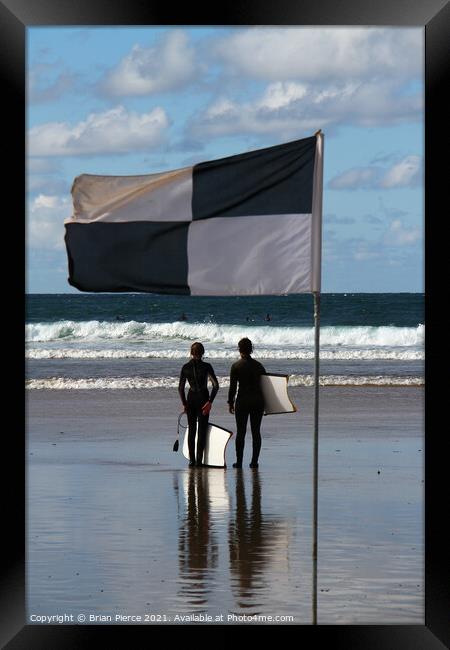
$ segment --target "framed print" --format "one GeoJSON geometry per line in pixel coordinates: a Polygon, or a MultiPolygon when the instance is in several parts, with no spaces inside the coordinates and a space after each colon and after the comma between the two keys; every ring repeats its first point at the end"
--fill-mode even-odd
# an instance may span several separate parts
{"type": "MultiPolygon", "coordinates": [[[[443,439],[432,422],[442,409],[434,367],[444,340],[441,293],[435,291],[442,274],[443,238],[436,233],[446,181],[437,157],[444,143],[444,81],[450,9],[444,0],[421,3],[283,3],[272,7],[240,6],[211,12],[114,2],[37,2],[3,0],[0,5],[6,137],[4,196],[10,198],[18,245],[8,298],[18,302],[25,286],[26,376],[13,376],[24,426],[5,427],[6,461],[13,469],[5,491],[8,529],[2,588],[2,644],[7,648],[93,645],[107,633],[146,634],[146,627],[292,625],[343,648],[443,648],[450,642],[443,528],[445,481],[443,439]],[[224,459],[202,467],[186,438],[185,455],[171,451],[182,409],[199,428],[211,409],[217,430],[237,433],[222,443],[224,459]],[[294,407],[274,410],[271,418],[259,418],[256,395],[245,389],[253,360],[252,371],[288,379],[294,407]],[[196,357],[193,341],[203,341],[203,353],[196,357]],[[313,451],[313,422],[321,441],[313,451]],[[312,298],[322,291],[321,314],[312,298]],[[319,177],[325,203],[318,204],[319,177]],[[317,328],[320,322],[320,379],[317,328]],[[318,173],[319,150],[325,169],[318,173]],[[300,262],[298,277],[290,261],[300,262]]],[[[12,330],[15,351],[21,351],[19,322],[12,330]]]]}

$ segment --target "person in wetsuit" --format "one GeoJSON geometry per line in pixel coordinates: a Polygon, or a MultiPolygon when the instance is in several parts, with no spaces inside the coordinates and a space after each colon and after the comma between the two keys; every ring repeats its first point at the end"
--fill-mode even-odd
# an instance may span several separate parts
{"type": "Polygon", "coordinates": [[[219,388],[217,378],[211,365],[203,361],[204,347],[200,342],[194,342],[191,347],[191,360],[182,367],[180,375],[178,390],[185,411],[188,419],[188,441],[190,462],[188,466],[202,466],[203,455],[205,446],[207,429],[211,407],[219,388]],[[185,390],[186,379],[190,385],[186,399],[185,390]],[[211,396],[208,389],[208,376],[212,384],[211,396]],[[195,439],[198,424],[198,430],[197,451],[195,447],[195,439]]]}
{"type": "Polygon", "coordinates": [[[250,421],[253,444],[253,452],[250,467],[257,468],[261,444],[260,428],[264,409],[264,399],[261,386],[261,375],[267,374],[263,365],[251,357],[253,346],[251,341],[246,337],[239,341],[238,346],[241,358],[232,365],[230,372],[230,384],[228,396],[229,412],[235,414],[237,430],[236,443],[236,462],[233,467],[242,468],[243,455],[248,418],[250,417],[250,421]],[[235,397],[238,383],[239,389],[235,403],[235,397]]]}

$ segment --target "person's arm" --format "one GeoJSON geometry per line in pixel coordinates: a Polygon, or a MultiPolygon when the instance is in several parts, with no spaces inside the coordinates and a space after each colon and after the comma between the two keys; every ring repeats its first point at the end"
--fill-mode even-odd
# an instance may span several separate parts
{"type": "Polygon", "coordinates": [[[208,376],[213,386],[212,389],[211,394],[208,401],[202,406],[202,414],[205,416],[209,414],[211,410],[212,403],[219,389],[219,386],[217,378],[211,365],[208,363],[207,372],[207,378],[208,376]]]}
{"type": "Polygon", "coordinates": [[[186,410],[187,404],[187,402],[185,394],[185,390],[186,378],[183,371],[183,367],[180,373],[180,374],[180,376],[178,390],[184,409],[186,410]]]}
{"type": "Polygon", "coordinates": [[[216,376],[214,370],[210,364],[209,363],[208,371],[208,375],[210,380],[212,384],[212,388],[210,397],[209,401],[212,403],[219,389],[219,384],[216,376]]]}
{"type": "Polygon", "coordinates": [[[228,394],[228,398],[227,402],[228,402],[230,414],[234,412],[234,401],[237,388],[237,374],[233,365],[230,371],[230,385],[228,394]]]}

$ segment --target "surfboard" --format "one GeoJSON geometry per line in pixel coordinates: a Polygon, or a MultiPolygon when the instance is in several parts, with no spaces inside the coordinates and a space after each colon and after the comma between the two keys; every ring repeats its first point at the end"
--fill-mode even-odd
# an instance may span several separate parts
{"type": "Polygon", "coordinates": [[[289,397],[287,389],[289,375],[269,373],[261,376],[261,384],[265,402],[264,411],[264,415],[289,413],[296,412],[297,408],[292,402],[289,397]]]}
{"type": "MultiPolygon", "coordinates": [[[[209,422],[207,429],[205,449],[203,459],[203,464],[212,467],[226,467],[226,462],[225,457],[226,447],[233,433],[219,426],[209,422]]],[[[188,434],[188,428],[186,428],[182,453],[189,461],[188,434]]],[[[197,445],[198,434],[196,434],[195,444],[197,445]]]]}

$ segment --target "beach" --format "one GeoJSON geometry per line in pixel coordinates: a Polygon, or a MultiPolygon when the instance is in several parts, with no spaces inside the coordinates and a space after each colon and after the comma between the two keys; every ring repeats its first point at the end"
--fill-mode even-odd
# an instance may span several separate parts
{"type": "MultiPolygon", "coordinates": [[[[181,451],[173,452],[180,401],[174,387],[144,389],[51,389],[27,390],[27,616],[31,623],[50,622],[44,617],[74,617],[73,623],[134,624],[266,624],[272,616],[278,624],[311,624],[312,615],[312,521],[313,389],[308,386],[291,386],[288,393],[298,408],[297,413],[266,416],[262,424],[263,441],[258,471],[250,469],[251,435],[247,433],[243,470],[234,470],[234,437],[226,447],[227,469],[207,468],[189,469],[181,451]]],[[[424,387],[403,385],[330,385],[320,388],[318,572],[318,624],[424,624],[424,387]]],[[[220,389],[209,420],[235,432],[235,421],[226,409],[226,388],[220,389]]]]}

